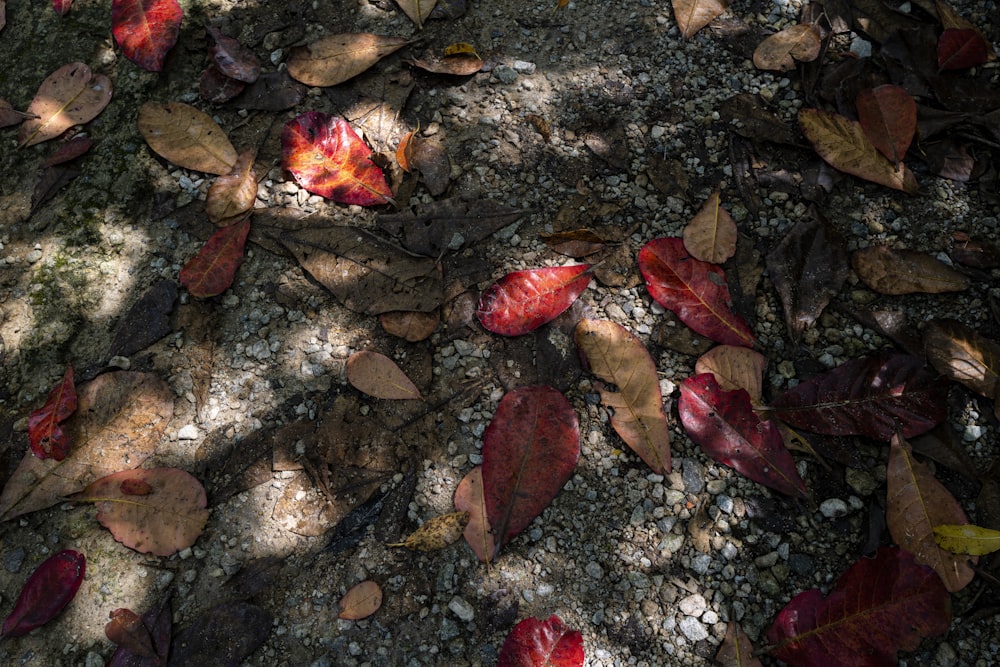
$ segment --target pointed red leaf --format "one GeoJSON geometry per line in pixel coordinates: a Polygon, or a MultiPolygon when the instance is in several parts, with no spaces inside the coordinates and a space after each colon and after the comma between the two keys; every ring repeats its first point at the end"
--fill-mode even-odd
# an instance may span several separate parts
{"type": "Polygon", "coordinates": [[[574,471],[580,452],[579,427],[577,416],[567,399],[556,389],[541,384],[514,389],[503,397],[483,438],[483,485],[488,519],[494,533],[497,551],[522,530],[546,508],[574,471]]]}
{"type": "Polygon", "coordinates": [[[665,308],[675,313],[681,321],[697,333],[722,344],[752,346],[755,339],[753,333],[742,318],[730,310],[730,297],[724,273],[721,268],[694,258],[688,253],[681,238],[657,238],[647,243],[639,252],[638,262],[649,292],[653,298],[665,308]]]}
{"type": "Polygon", "coordinates": [[[484,291],[479,301],[477,315],[482,325],[488,330],[502,335],[515,336],[527,333],[554,319],[571,305],[588,286],[591,280],[590,264],[575,265],[524,270],[507,274],[484,291]]]}
{"type": "Polygon", "coordinates": [[[59,423],[69,418],[77,408],[77,395],[75,390],[73,366],[69,366],[59,384],[50,391],[45,405],[32,413],[28,421],[29,440],[32,451],[40,460],[51,458],[57,461],[63,460],[68,454],[72,444],[70,436],[61,429],[59,423]]]}
{"type": "Polygon", "coordinates": [[[281,137],[284,168],[291,172],[298,184],[310,192],[340,203],[368,206],[385,204],[391,200],[392,193],[381,170],[370,158],[372,151],[345,119],[320,112],[308,112],[300,115],[285,125],[281,137]]]}
{"type": "Polygon", "coordinates": [[[902,87],[886,83],[875,88],[867,88],[859,92],[855,101],[860,123],[864,133],[880,153],[898,165],[903,160],[917,128],[917,116],[916,103],[912,96],[902,87]]]}
{"type": "Polygon", "coordinates": [[[749,478],[787,495],[806,497],[808,493],[804,483],[797,471],[793,458],[784,445],[779,430],[772,421],[762,421],[753,410],[749,396],[745,389],[722,391],[712,373],[705,373],[685,379],[680,385],[681,393],[678,408],[682,423],[690,438],[715,460],[729,466],[749,478]]]}
{"type": "Polygon", "coordinates": [[[582,667],[585,659],[582,634],[578,631],[568,629],[557,615],[553,615],[546,621],[536,618],[527,618],[518,623],[507,636],[501,649],[497,667],[582,667]]]}
{"type": "Polygon", "coordinates": [[[888,443],[898,427],[906,438],[926,432],[942,421],[946,415],[947,381],[926,369],[922,359],[906,355],[885,353],[846,362],[831,371],[812,377],[779,396],[773,403],[777,417],[793,426],[817,433],[832,435],[862,435],[888,443]]]}
{"type": "Polygon", "coordinates": [[[143,69],[155,72],[162,71],[166,54],[177,41],[183,16],[183,10],[176,0],[112,0],[112,30],[116,41],[127,58],[143,69]]]}
{"type": "Polygon", "coordinates": [[[77,158],[89,151],[93,143],[90,137],[83,135],[78,135],[69,140],[44,161],[43,167],[49,167],[64,163],[77,158]]]}
{"type": "Polygon", "coordinates": [[[65,606],[73,599],[83,580],[85,573],[85,557],[76,551],[64,550],[55,554],[40,564],[30,577],[22,589],[13,610],[3,623],[0,638],[21,636],[47,623],[60,613],[65,606]]]}
{"type": "Polygon", "coordinates": [[[52,0],[52,5],[55,12],[61,16],[65,16],[70,10],[72,5],[72,0],[52,0]]]}
{"type": "Polygon", "coordinates": [[[977,30],[970,28],[949,28],[944,30],[938,40],[937,51],[938,66],[940,70],[953,70],[969,68],[985,63],[988,58],[988,46],[984,38],[977,30]]]}
{"type": "Polygon", "coordinates": [[[196,298],[208,298],[222,293],[232,284],[237,270],[242,262],[246,240],[250,229],[250,220],[246,217],[243,221],[217,230],[208,240],[198,254],[185,265],[180,272],[180,281],[196,298]]]}
{"type": "Polygon", "coordinates": [[[931,568],[916,564],[911,554],[896,547],[881,547],[874,559],[862,558],[849,568],[838,580],[832,591],[826,597],[817,589],[808,590],[793,598],[779,614],[767,634],[771,655],[794,666],[855,667],[894,667],[897,663],[897,652],[916,649],[922,638],[942,634],[950,625],[950,598],[939,578],[931,568]]]}

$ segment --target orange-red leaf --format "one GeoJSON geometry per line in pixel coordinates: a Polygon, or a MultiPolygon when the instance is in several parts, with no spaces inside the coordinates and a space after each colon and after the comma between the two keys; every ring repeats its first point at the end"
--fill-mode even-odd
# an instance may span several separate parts
{"type": "Polygon", "coordinates": [[[518,623],[507,636],[501,649],[497,667],[582,667],[585,659],[582,634],[578,631],[569,629],[558,616],[552,615],[549,619],[527,618],[518,623]]]}
{"type": "Polygon", "coordinates": [[[116,41],[127,58],[143,69],[156,72],[162,71],[166,54],[177,41],[183,16],[183,11],[177,0],[112,0],[112,30],[116,41]]]}
{"type": "Polygon", "coordinates": [[[390,202],[392,193],[381,170],[370,158],[371,150],[344,119],[320,112],[307,112],[288,122],[285,126],[281,137],[283,158],[283,165],[306,190],[340,203],[368,206],[384,204],[390,202]]]}
{"type": "Polygon", "coordinates": [[[884,84],[873,89],[867,88],[858,93],[855,102],[862,128],[868,138],[880,152],[897,165],[901,162],[906,153],[917,128],[917,116],[916,103],[912,96],[902,87],[890,84],[884,84]]]}
{"type": "Polygon", "coordinates": [[[222,293],[232,284],[236,272],[243,260],[245,244],[250,228],[250,220],[248,218],[236,224],[218,229],[209,239],[197,255],[180,270],[180,281],[195,298],[208,298],[222,293]]]}
{"type": "Polygon", "coordinates": [[[575,265],[524,270],[507,274],[483,292],[478,304],[477,315],[482,325],[488,330],[502,335],[515,336],[527,333],[554,319],[571,305],[587,287],[591,281],[590,264],[575,265]]]}
{"type": "Polygon", "coordinates": [[[72,5],[72,0],[52,0],[52,5],[55,12],[61,16],[65,16],[70,10],[72,5]]]}
{"type": "Polygon", "coordinates": [[[28,424],[29,440],[32,451],[39,459],[51,458],[57,461],[63,460],[69,452],[72,444],[71,437],[63,431],[59,424],[69,418],[77,408],[77,395],[75,390],[73,366],[69,366],[59,384],[50,391],[45,405],[32,413],[29,417],[28,424]]]}

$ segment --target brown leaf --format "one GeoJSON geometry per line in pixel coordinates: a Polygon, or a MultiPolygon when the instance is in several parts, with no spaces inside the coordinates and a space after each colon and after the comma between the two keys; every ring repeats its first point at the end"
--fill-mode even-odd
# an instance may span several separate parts
{"type": "Polygon", "coordinates": [[[852,256],[852,265],[859,278],[871,289],[881,294],[896,295],[915,293],[940,293],[965,290],[969,286],[968,279],[963,275],[930,255],[910,250],[898,250],[883,246],[871,246],[854,252],[852,256]]]}
{"type": "Polygon", "coordinates": [[[396,3],[418,28],[422,28],[424,23],[427,19],[437,3],[437,0],[396,0],[396,3]]]}
{"type": "Polygon", "coordinates": [[[415,531],[408,536],[403,542],[386,544],[390,547],[404,547],[411,550],[426,552],[440,550],[452,544],[462,537],[465,529],[469,522],[470,516],[469,511],[457,511],[452,513],[436,516],[426,521],[415,531]]]}
{"type": "Polygon", "coordinates": [[[766,357],[757,351],[741,346],[717,345],[696,360],[695,374],[712,373],[722,390],[729,391],[742,388],[746,390],[753,405],[761,405],[763,373],[767,363],[766,357]]]}
{"type": "Polygon", "coordinates": [[[438,56],[431,55],[424,58],[405,61],[413,66],[431,73],[444,74],[455,76],[469,76],[478,72],[482,69],[484,62],[477,53],[462,52],[451,55],[438,56]]]}
{"type": "Polygon", "coordinates": [[[380,314],[380,322],[384,330],[391,335],[399,337],[411,342],[417,342],[426,339],[432,335],[440,322],[440,311],[436,310],[429,313],[410,311],[393,311],[380,314]]]}
{"type": "Polygon", "coordinates": [[[81,490],[96,479],[112,473],[137,467],[152,455],[173,413],[173,392],[166,383],[150,374],[137,372],[121,371],[104,374],[77,387],[78,399],[77,413],[62,425],[76,445],[63,461],[41,460],[28,452],[0,495],[0,520],[6,520],[54,505],[66,497],[81,490]]]}
{"type": "Polygon", "coordinates": [[[768,37],[761,42],[754,51],[753,58],[754,65],[759,69],[765,70],[790,71],[796,67],[796,61],[803,62],[811,62],[818,57],[821,47],[821,34],[817,26],[813,24],[796,24],[788,27],[768,37]]]}
{"type": "Polygon", "coordinates": [[[26,113],[15,110],[6,100],[0,99],[0,128],[6,127],[19,124],[24,120],[32,116],[26,113]]]}
{"type": "Polygon", "coordinates": [[[750,639],[740,626],[735,620],[731,620],[728,626],[726,635],[715,657],[718,667],[761,667],[762,663],[754,656],[754,648],[750,639]]]}
{"type": "Polygon", "coordinates": [[[444,193],[448,186],[450,178],[451,166],[450,158],[442,145],[435,140],[421,137],[411,133],[404,137],[405,143],[401,142],[397,155],[397,159],[404,170],[419,172],[421,179],[432,196],[438,196],[444,193]],[[398,160],[402,151],[403,160],[398,160]]]}
{"type": "Polygon", "coordinates": [[[879,152],[867,137],[859,123],[838,114],[817,109],[802,109],[798,115],[799,123],[805,135],[821,158],[837,170],[892,188],[915,194],[919,186],[911,171],[902,163],[897,168],[891,161],[879,152]]]}
{"type": "Polygon", "coordinates": [[[955,592],[965,587],[975,576],[972,566],[978,559],[951,553],[939,547],[934,538],[933,526],[945,524],[965,524],[970,523],[962,507],[926,466],[914,459],[910,445],[898,434],[892,437],[887,473],[886,521],[891,535],[896,544],[913,554],[917,563],[928,565],[937,572],[948,591],[955,592]]]}
{"type": "Polygon", "coordinates": [[[112,84],[107,76],[93,73],[85,63],[73,62],[60,68],[44,80],[26,111],[31,117],[20,126],[18,137],[19,147],[29,146],[55,138],[74,125],[86,123],[101,113],[110,101],[112,94],[112,84]]]}
{"type": "Polygon", "coordinates": [[[376,398],[400,400],[405,399],[419,400],[421,396],[419,390],[413,383],[393,361],[384,355],[370,350],[364,350],[353,353],[348,359],[346,367],[347,378],[351,385],[363,392],[376,398]]]}
{"type": "Polygon", "coordinates": [[[729,4],[728,0],[673,0],[672,4],[675,18],[682,35],[686,39],[690,38],[727,9],[729,4]]]}
{"type": "Polygon", "coordinates": [[[940,373],[993,400],[995,413],[1000,418],[1000,345],[984,337],[958,321],[945,319],[931,321],[925,329],[923,338],[926,357],[932,366],[940,373]]]}
{"type": "Polygon", "coordinates": [[[237,161],[238,154],[223,131],[210,116],[190,105],[178,102],[164,103],[147,102],[140,107],[137,121],[140,133],[153,151],[170,162],[180,167],[220,175],[230,174],[237,161]]]}
{"type": "Polygon", "coordinates": [[[480,561],[489,562],[496,550],[493,534],[486,510],[482,474],[482,466],[476,466],[460,482],[455,492],[454,501],[455,510],[469,513],[469,519],[464,531],[464,536],[467,542],[480,561]]]}
{"type": "Polygon", "coordinates": [[[600,235],[589,229],[576,229],[567,231],[539,235],[541,240],[558,253],[571,257],[580,258],[594,254],[602,250],[608,242],[600,235]]]}
{"type": "Polygon", "coordinates": [[[289,74],[295,79],[309,86],[333,86],[346,81],[360,74],[385,57],[406,45],[408,41],[402,38],[365,33],[346,33],[325,36],[305,46],[293,49],[286,63],[289,74]]]}
{"type": "Polygon", "coordinates": [[[907,151],[917,128],[917,110],[915,100],[903,87],[886,84],[873,88],[866,88],[859,92],[855,100],[860,122],[865,133],[880,152],[898,166],[901,162],[907,151]]]}
{"type": "Polygon", "coordinates": [[[706,201],[702,208],[683,229],[684,246],[692,256],[703,261],[720,264],[732,257],[736,253],[737,229],[735,222],[726,209],[721,206],[718,188],[706,201]]]}
{"type": "Polygon", "coordinates": [[[205,205],[205,211],[211,221],[218,224],[239,216],[253,208],[257,193],[257,175],[253,168],[255,155],[255,149],[248,149],[239,155],[230,173],[217,177],[208,190],[205,205]]]}
{"type": "Polygon", "coordinates": [[[378,610],[382,602],[382,590],[375,581],[367,580],[352,587],[338,602],[339,612],[338,618],[348,620],[359,620],[372,615],[378,610]]]}
{"type": "Polygon", "coordinates": [[[153,641],[149,631],[143,623],[141,617],[125,607],[111,611],[109,615],[110,620],[105,626],[105,634],[109,640],[125,648],[133,654],[147,658],[156,657],[156,652],[153,646],[153,641]]]}

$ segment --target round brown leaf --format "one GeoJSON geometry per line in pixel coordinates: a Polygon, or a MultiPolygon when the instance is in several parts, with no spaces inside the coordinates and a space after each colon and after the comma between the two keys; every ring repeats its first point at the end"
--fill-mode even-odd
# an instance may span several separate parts
{"type": "Polygon", "coordinates": [[[340,611],[338,618],[348,620],[360,620],[373,614],[380,608],[382,601],[382,592],[376,581],[366,580],[353,587],[342,597],[338,603],[340,611]]]}
{"type": "Polygon", "coordinates": [[[218,177],[209,188],[205,204],[206,213],[211,221],[218,224],[232,219],[248,211],[253,207],[257,194],[257,177],[254,168],[255,150],[249,149],[240,154],[230,173],[218,177]]]}
{"type": "Polygon", "coordinates": [[[363,350],[354,353],[349,358],[346,366],[347,380],[357,389],[376,398],[397,400],[408,399],[420,400],[421,396],[418,388],[392,360],[376,351],[363,350]]]}
{"type": "Polygon", "coordinates": [[[810,62],[818,57],[821,46],[821,36],[818,28],[812,24],[798,24],[789,27],[764,39],[755,50],[753,56],[754,65],[759,69],[767,70],[788,71],[794,69],[797,61],[804,62],[810,62]]]}
{"type": "Polygon", "coordinates": [[[365,33],[349,33],[325,36],[303,47],[293,49],[286,63],[289,74],[298,81],[310,86],[332,86],[344,82],[365,71],[381,59],[409,43],[403,38],[365,33]]]}
{"type": "Polygon", "coordinates": [[[238,160],[238,154],[223,131],[210,116],[190,105],[178,102],[166,103],[147,102],[140,107],[138,118],[138,128],[144,139],[153,151],[165,159],[180,167],[220,175],[229,174],[238,160]]]}
{"type": "Polygon", "coordinates": [[[768,363],[766,357],[757,351],[742,346],[718,345],[707,352],[698,359],[695,366],[695,374],[711,373],[715,376],[720,388],[726,391],[744,388],[749,395],[753,405],[761,405],[763,371],[768,363]]]}
{"type": "Polygon", "coordinates": [[[871,246],[854,252],[851,264],[861,280],[871,289],[881,294],[896,295],[915,293],[940,293],[965,290],[968,286],[968,278],[930,255],[910,250],[898,250],[883,246],[871,246]]]}
{"type": "Polygon", "coordinates": [[[32,116],[22,124],[19,130],[18,140],[21,147],[33,145],[55,138],[74,125],[86,123],[101,113],[110,101],[112,94],[112,84],[107,76],[100,74],[95,75],[85,63],[73,62],[58,69],[44,80],[26,111],[27,115],[32,116]]]}
{"type": "Polygon", "coordinates": [[[706,201],[702,208],[684,228],[683,237],[685,247],[692,256],[703,261],[720,264],[732,257],[736,253],[737,237],[737,225],[726,209],[721,206],[719,190],[715,190],[706,201]]]}
{"type": "Polygon", "coordinates": [[[380,323],[387,333],[404,339],[410,342],[416,342],[427,339],[436,330],[440,320],[440,312],[436,310],[429,313],[413,311],[392,311],[380,314],[380,323]]]}

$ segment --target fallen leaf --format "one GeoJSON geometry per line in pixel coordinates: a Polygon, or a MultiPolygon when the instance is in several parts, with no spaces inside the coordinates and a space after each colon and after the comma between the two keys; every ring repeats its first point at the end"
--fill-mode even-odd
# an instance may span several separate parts
{"type": "Polygon", "coordinates": [[[766,262],[768,273],[782,302],[787,327],[793,341],[797,341],[804,331],[813,325],[834,296],[840,291],[849,274],[848,255],[843,239],[827,222],[822,216],[817,213],[811,219],[798,221],[767,257],[766,262]]]}
{"type": "Polygon", "coordinates": [[[574,333],[575,344],[586,358],[590,371],[603,380],[617,386],[617,392],[597,382],[602,402],[611,412],[610,421],[615,430],[626,443],[656,474],[665,475],[671,472],[671,457],[669,431],[663,406],[656,365],[646,348],[638,338],[616,323],[605,320],[584,319],[579,322],[574,333]]]}
{"type": "Polygon", "coordinates": [[[687,378],[680,385],[681,392],[678,409],[683,427],[693,442],[697,444],[713,459],[731,467],[748,478],[785,494],[805,498],[809,493],[795,466],[795,462],[783,443],[781,435],[773,422],[761,420],[753,410],[748,393],[744,390],[722,391],[712,374],[707,373],[687,378]]]}
{"type": "Polygon", "coordinates": [[[767,358],[757,351],[741,346],[717,345],[699,357],[695,364],[695,374],[710,373],[714,376],[720,388],[725,391],[740,389],[746,390],[752,405],[762,405],[762,393],[763,373],[767,364],[767,358]]]}
{"type": "Polygon", "coordinates": [[[475,52],[458,52],[451,54],[446,52],[443,56],[429,55],[419,59],[416,58],[404,61],[411,65],[431,73],[459,76],[470,76],[480,71],[484,65],[482,58],[475,52]]]}
{"type": "Polygon", "coordinates": [[[608,242],[603,237],[589,229],[577,229],[566,231],[540,235],[541,240],[558,253],[575,258],[583,258],[601,251],[605,248],[608,242]]]}
{"type": "Polygon", "coordinates": [[[44,161],[42,167],[50,167],[71,161],[87,153],[93,145],[92,139],[85,135],[77,135],[65,143],[44,161]]]}
{"type": "Polygon", "coordinates": [[[0,639],[23,636],[32,630],[45,624],[57,616],[74,597],[84,579],[86,567],[86,559],[84,555],[72,550],[64,550],[56,553],[41,563],[34,571],[21,590],[12,610],[5,620],[0,631],[0,639]]]}
{"type": "Polygon", "coordinates": [[[147,660],[148,656],[134,651],[127,645],[123,644],[118,646],[107,667],[154,667],[165,664],[171,644],[172,624],[172,614],[169,595],[157,605],[144,612],[140,619],[155,649],[155,655],[159,660],[147,660]]]}
{"type": "Polygon", "coordinates": [[[273,628],[274,618],[271,613],[260,607],[240,601],[219,604],[193,619],[190,624],[175,635],[170,646],[169,667],[201,667],[208,665],[215,667],[240,667],[261,646],[266,643],[273,628]]]}
{"type": "Polygon", "coordinates": [[[946,418],[947,381],[925,369],[923,360],[909,355],[882,353],[849,361],[830,371],[811,377],[777,397],[773,402],[776,417],[798,428],[827,435],[861,435],[887,443],[899,428],[905,437],[912,437],[928,431],[946,418]]]}
{"type": "Polygon", "coordinates": [[[912,554],[917,563],[928,565],[935,570],[949,592],[957,592],[967,585],[975,574],[968,557],[955,555],[939,547],[935,541],[933,527],[942,524],[967,524],[968,520],[959,503],[925,465],[913,459],[911,445],[895,434],[891,441],[887,471],[886,522],[895,543],[912,554]]]}
{"type": "Polygon", "coordinates": [[[675,19],[682,36],[686,39],[690,38],[718,16],[725,12],[729,5],[728,0],[673,0],[672,5],[675,19]]]}
{"type": "Polygon", "coordinates": [[[286,69],[263,74],[252,84],[246,87],[237,101],[240,108],[251,110],[276,111],[281,111],[295,107],[303,100],[308,90],[305,86],[291,79],[286,69]]]}
{"type": "Polygon", "coordinates": [[[77,411],[63,426],[76,445],[63,461],[41,460],[30,453],[26,454],[0,495],[0,522],[55,505],[65,497],[81,490],[99,477],[139,466],[153,453],[173,413],[173,392],[166,383],[150,374],[127,371],[118,371],[100,375],[93,380],[77,387],[78,399],[77,411]]]}
{"type": "Polygon", "coordinates": [[[73,368],[70,364],[65,372],[63,378],[50,392],[44,405],[30,414],[28,421],[28,430],[30,446],[33,454],[40,459],[51,458],[56,461],[62,461],[70,451],[72,441],[59,425],[73,414],[77,407],[77,394],[75,390],[73,375],[73,368]]]}
{"type": "Polygon", "coordinates": [[[183,11],[177,0],[112,0],[112,33],[125,56],[134,63],[147,71],[158,72],[163,70],[166,55],[177,41],[183,17],[183,11]]]}
{"type": "Polygon", "coordinates": [[[83,171],[72,165],[57,165],[57,166],[45,169],[32,194],[32,212],[37,211],[41,206],[49,201],[65,187],[80,175],[83,171]]]}
{"type": "Polygon", "coordinates": [[[100,478],[72,497],[75,502],[94,502],[97,508],[97,520],[109,529],[117,541],[141,553],[152,553],[158,556],[168,556],[192,545],[204,530],[209,514],[204,488],[197,479],[185,471],[175,468],[153,468],[122,471],[100,478]],[[151,493],[143,495],[132,495],[121,487],[128,480],[146,482],[151,488],[151,493]]]}
{"type": "Polygon", "coordinates": [[[388,203],[392,196],[382,171],[370,158],[372,151],[345,119],[318,112],[306,112],[285,124],[281,137],[283,167],[290,171],[298,184],[310,192],[341,203],[370,206],[388,203]]]}
{"type": "Polygon", "coordinates": [[[220,30],[208,24],[205,29],[216,43],[209,50],[209,58],[217,69],[224,75],[229,78],[246,83],[254,83],[260,75],[260,64],[255,54],[237,40],[222,34],[220,30]]]}
{"type": "Polygon", "coordinates": [[[178,295],[177,283],[171,279],[163,279],[156,282],[138,298],[119,319],[106,357],[121,356],[128,357],[154,343],[172,331],[170,316],[178,295]]]}
{"type": "Polygon", "coordinates": [[[137,122],[140,133],[152,150],[165,159],[180,167],[220,175],[230,174],[237,161],[238,154],[223,131],[210,116],[190,105],[178,102],[164,103],[146,102],[140,107],[137,122]]]}
{"type": "MultiPolygon", "coordinates": [[[[31,117],[29,114],[15,110],[6,100],[0,99],[0,128],[16,125],[20,123],[24,120],[31,117]]],[[[2,5],[2,0],[0,0],[0,5],[2,5]]]]}
{"type": "Polygon", "coordinates": [[[233,99],[245,90],[247,83],[228,77],[213,65],[209,65],[202,73],[199,79],[199,94],[202,99],[213,104],[222,104],[233,99]]]}
{"type": "Polygon", "coordinates": [[[935,541],[939,547],[956,554],[966,554],[976,556],[987,555],[1000,550],[1000,531],[969,524],[940,524],[933,527],[935,541]]]}
{"type": "Polygon", "coordinates": [[[293,49],[286,62],[289,74],[295,79],[309,86],[334,86],[344,82],[360,74],[382,59],[409,43],[405,38],[365,33],[349,33],[325,36],[307,45],[293,49]]]}
{"type": "Polygon", "coordinates": [[[989,53],[989,45],[983,37],[977,30],[970,28],[946,28],[940,35],[937,46],[937,62],[939,70],[944,71],[970,68],[987,62],[989,53]]]}
{"type": "Polygon", "coordinates": [[[417,27],[418,29],[422,28],[436,4],[438,0],[396,0],[396,3],[417,27]]]}
{"type": "Polygon", "coordinates": [[[60,68],[48,76],[42,83],[25,113],[28,117],[20,126],[18,136],[19,147],[31,146],[57,137],[72,126],[85,124],[101,113],[112,98],[112,85],[110,79],[102,74],[94,74],[85,63],[74,62],[60,68]]]}
{"type": "Polygon", "coordinates": [[[335,555],[343,552],[356,546],[366,534],[368,529],[379,517],[385,502],[392,490],[382,493],[375,493],[349,512],[334,528],[330,534],[330,540],[323,552],[335,555]]]}
{"type": "Polygon", "coordinates": [[[527,618],[518,623],[506,637],[500,651],[497,667],[582,667],[585,659],[582,634],[578,631],[569,629],[558,616],[552,615],[549,619],[527,618]]]}
{"type": "Polygon", "coordinates": [[[422,397],[417,387],[393,361],[384,355],[371,350],[361,350],[350,355],[346,365],[347,381],[357,389],[371,396],[383,399],[398,400],[409,399],[418,400],[422,397]]]}
{"type": "Polygon", "coordinates": [[[1000,246],[984,239],[971,237],[965,232],[957,231],[952,233],[952,237],[955,241],[953,249],[950,254],[951,258],[958,263],[975,268],[986,269],[1000,268],[1000,246]]]}
{"type": "Polygon", "coordinates": [[[106,637],[114,643],[119,645],[135,655],[145,658],[151,658],[157,655],[153,645],[152,636],[143,623],[141,617],[130,610],[125,608],[119,608],[109,613],[109,621],[104,628],[106,637]]]}
{"type": "Polygon", "coordinates": [[[880,294],[895,295],[915,293],[940,293],[965,290],[969,287],[969,281],[965,276],[932,256],[921,252],[903,249],[899,250],[880,245],[874,245],[855,251],[852,256],[852,266],[863,283],[880,294]]]}
{"type": "Polygon", "coordinates": [[[520,387],[504,394],[483,437],[483,485],[488,519],[493,529],[497,552],[546,508],[574,471],[580,454],[579,424],[576,414],[567,399],[555,389],[544,385],[520,387]]]}
{"type": "Polygon", "coordinates": [[[52,5],[55,12],[61,16],[65,16],[70,10],[72,5],[72,0],[52,0],[52,5]]]}
{"type": "Polygon", "coordinates": [[[920,186],[910,170],[903,163],[897,167],[877,149],[867,137],[860,123],[835,113],[816,109],[802,109],[798,115],[799,123],[805,135],[821,158],[831,166],[840,171],[892,188],[915,194],[920,186]]]}
{"type": "Polygon", "coordinates": [[[257,192],[257,175],[253,168],[256,151],[250,149],[240,153],[230,173],[216,178],[206,194],[205,211],[211,221],[218,224],[241,215],[252,209],[256,200],[257,192]]]}
{"type": "Polygon", "coordinates": [[[360,620],[372,615],[378,610],[382,602],[382,591],[376,582],[369,580],[361,582],[350,589],[338,602],[339,611],[338,618],[346,620],[360,620]]]}
{"type": "Polygon", "coordinates": [[[752,346],[756,338],[741,317],[730,310],[730,297],[724,274],[721,268],[694,258],[687,252],[682,239],[662,237],[648,242],[639,251],[638,262],[649,293],[660,305],[676,314],[681,321],[696,332],[720,343],[733,345],[752,346]]]}
{"type": "Polygon", "coordinates": [[[439,196],[447,189],[450,180],[451,166],[450,158],[442,145],[437,141],[420,137],[411,137],[406,153],[406,158],[411,171],[417,171],[431,196],[439,196]]]}
{"type": "Polygon", "coordinates": [[[917,564],[910,553],[896,547],[879,548],[875,558],[860,558],[842,575],[826,597],[816,588],[796,595],[782,610],[766,634],[772,656],[794,666],[855,667],[859,665],[886,666],[897,664],[897,652],[915,650],[923,638],[942,634],[948,629],[951,619],[950,598],[939,578],[930,568],[917,564]]]}
{"type": "Polygon", "coordinates": [[[940,373],[978,393],[993,400],[995,413],[1000,417],[1000,344],[984,337],[965,325],[955,320],[945,319],[930,321],[923,332],[924,351],[929,363],[940,373]]]}
{"type": "Polygon", "coordinates": [[[179,276],[180,283],[196,298],[207,298],[219,295],[232,285],[236,272],[243,261],[245,245],[250,228],[250,219],[248,217],[238,223],[220,228],[215,231],[196,256],[187,262],[181,270],[179,276]]]}
{"type": "Polygon", "coordinates": [[[436,516],[426,521],[415,531],[405,538],[403,542],[386,544],[389,547],[404,547],[411,550],[426,552],[440,550],[461,539],[470,518],[470,513],[466,511],[457,511],[452,513],[436,516]]]}
{"type": "Polygon", "coordinates": [[[569,307],[591,283],[590,263],[565,266],[523,270],[507,274],[484,291],[479,300],[476,314],[483,327],[494,333],[510,336],[516,336],[530,332],[555,318],[569,307]]]}
{"type": "Polygon", "coordinates": [[[822,41],[819,28],[813,24],[795,24],[767,37],[758,45],[753,54],[753,62],[756,67],[763,70],[788,71],[795,69],[797,62],[810,62],[816,59],[820,53],[822,41]]]}
{"type": "Polygon", "coordinates": [[[477,466],[468,473],[463,478],[456,489],[453,502],[456,510],[468,513],[469,517],[463,533],[465,540],[480,561],[489,563],[496,550],[493,534],[486,511],[482,472],[482,466],[477,466]]]}
{"type": "Polygon", "coordinates": [[[756,658],[753,643],[736,620],[730,620],[726,634],[715,657],[718,667],[762,667],[762,663],[756,658]]]}
{"type": "Polygon", "coordinates": [[[734,256],[736,251],[737,235],[736,223],[720,202],[720,191],[716,190],[710,196],[701,209],[685,226],[683,232],[684,246],[692,257],[709,263],[720,264],[734,256]]]}
{"type": "Polygon", "coordinates": [[[387,334],[402,338],[410,342],[417,342],[428,339],[436,330],[440,322],[440,313],[436,310],[429,313],[410,311],[393,311],[380,314],[380,323],[387,334]]]}
{"type": "Polygon", "coordinates": [[[905,156],[917,128],[917,109],[915,99],[903,88],[889,83],[873,88],[866,88],[859,92],[855,100],[861,127],[871,142],[881,153],[898,167],[905,156]]]}

